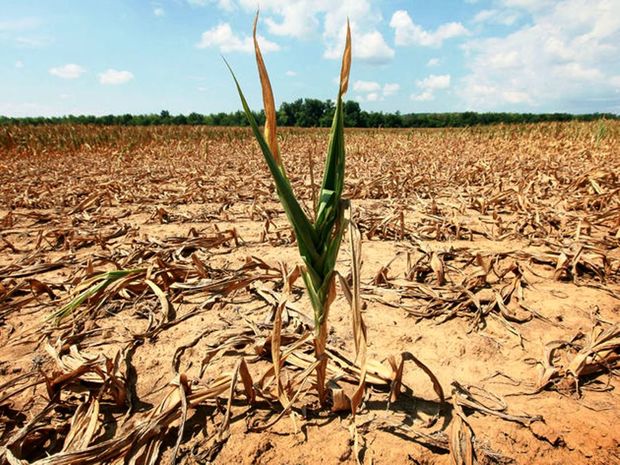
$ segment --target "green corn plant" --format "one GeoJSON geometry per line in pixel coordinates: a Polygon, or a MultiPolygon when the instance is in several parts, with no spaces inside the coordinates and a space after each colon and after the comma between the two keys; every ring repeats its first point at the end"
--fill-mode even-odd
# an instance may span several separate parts
{"type": "Polygon", "coordinates": [[[102,292],[112,284],[121,279],[143,272],[145,270],[137,269],[129,269],[127,270],[117,270],[105,272],[97,275],[85,281],[83,285],[85,289],[73,299],[48,317],[48,320],[52,320],[56,323],[60,323],[65,318],[72,314],[86,301],[92,297],[102,292]]]}
{"type": "Polygon", "coordinates": [[[279,152],[276,135],[276,113],[272,89],[256,36],[258,13],[254,22],[253,32],[255,52],[261,86],[266,120],[263,134],[260,130],[237,80],[230,66],[226,63],[233,77],[244,111],[276,185],[278,195],[284,210],[295,234],[300,255],[304,265],[302,275],[314,312],[315,336],[315,354],[319,362],[317,370],[317,388],[321,404],[325,405],[326,395],[325,391],[327,359],[325,352],[327,337],[329,308],[335,297],[335,279],[334,269],[345,227],[344,212],[348,204],[342,197],[345,169],[344,120],[343,95],[347,92],[351,62],[351,36],[348,22],[345,48],[343,54],[340,78],[340,82],[325,164],[323,179],[313,221],[306,215],[294,193],[279,152]]]}

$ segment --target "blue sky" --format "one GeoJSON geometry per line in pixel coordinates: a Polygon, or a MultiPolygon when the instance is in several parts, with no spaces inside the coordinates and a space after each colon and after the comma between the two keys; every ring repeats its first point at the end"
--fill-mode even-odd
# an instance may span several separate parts
{"type": "Polygon", "coordinates": [[[234,111],[241,107],[221,57],[225,55],[235,70],[254,109],[260,109],[260,91],[250,43],[252,20],[258,5],[261,9],[259,33],[277,104],[303,97],[334,99],[346,18],[351,20],[353,35],[353,64],[348,98],[359,100],[364,110],[413,112],[449,111],[606,112],[620,113],[620,0],[447,0],[441,1],[297,0],[0,0],[0,114],[14,116],[85,114],[157,113],[164,109],[174,113],[234,111]]]}

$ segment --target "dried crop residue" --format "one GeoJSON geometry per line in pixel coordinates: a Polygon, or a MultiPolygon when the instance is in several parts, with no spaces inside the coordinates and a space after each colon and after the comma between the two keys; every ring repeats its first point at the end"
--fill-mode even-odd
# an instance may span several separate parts
{"type": "MultiPolygon", "coordinates": [[[[360,294],[367,332],[368,388],[355,417],[320,409],[309,373],[313,359],[311,344],[312,310],[295,272],[298,252],[253,139],[246,130],[210,128],[6,127],[0,129],[0,463],[119,463],[125,460],[188,463],[411,463],[620,464],[620,396],[617,375],[620,356],[620,127],[615,121],[426,131],[355,130],[347,132],[347,182],[345,196],[353,201],[353,219],[362,233],[360,294]],[[273,348],[273,328],[281,321],[281,352],[273,348]],[[272,367],[273,354],[284,359],[276,382],[272,367]],[[435,375],[445,399],[439,393],[421,366],[435,375]],[[402,387],[394,381],[402,363],[402,387]]],[[[343,278],[330,314],[330,374],[349,394],[356,389],[355,345],[349,304],[342,288],[350,288],[351,255],[344,244],[337,268],[343,278]]],[[[325,135],[321,130],[282,130],[280,149],[294,188],[309,206],[313,197],[308,158],[320,167],[325,135]]]]}

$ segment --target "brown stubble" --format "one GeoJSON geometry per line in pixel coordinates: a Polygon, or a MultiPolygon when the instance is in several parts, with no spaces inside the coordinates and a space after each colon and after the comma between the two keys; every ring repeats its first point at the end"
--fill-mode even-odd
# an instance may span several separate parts
{"type": "MultiPolygon", "coordinates": [[[[244,433],[245,417],[268,426],[276,416],[294,413],[304,427],[304,412],[335,418],[326,412],[316,413],[317,398],[310,386],[315,367],[311,316],[299,282],[289,282],[279,264],[295,258],[294,242],[252,141],[243,130],[199,127],[116,128],[78,127],[12,127],[13,148],[0,154],[1,261],[0,266],[0,441],[18,460],[69,463],[129,458],[131,441],[148,441],[147,457],[168,462],[184,416],[183,395],[187,401],[187,421],[177,458],[180,463],[189,449],[227,461],[242,444],[254,444],[268,437],[278,451],[285,444],[279,435],[244,433]],[[55,325],[45,318],[72,300],[99,272],[136,268],[146,270],[84,302],[73,315],[55,325]],[[280,358],[282,390],[291,402],[280,404],[272,364],[273,309],[283,294],[289,297],[282,311],[280,358]],[[189,425],[197,411],[208,416],[209,431],[222,433],[206,440],[189,425]],[[116,430],[112,438],[89,432],[102,423],[116,430]],[[72,423],[86,426],[84,437],[71,433],[72,423]],[[231,391],[232,373],[242,358],[237,384],[231,391]],[[57,443],[43,443],[41,432],[57,435],[57,443]],[[261,242],[260,229],[266,218],[272,224],[261,242]],[[47,340],[55,349],[54,356],[45,350],[47,340]],[[156,447],[160,439],[171,447],[156,447]]],[[[398,409],[411,401],[407,383],[415,386],[415,406],[432,400],[431,419],[440,403],[422,368],[397,354],[414,353],[445,387],[458,380],[452,391],[475,435],[473,446],[479,460],[498,451],[520,463],[580,463],[580,450],[611,463],[615,433],[607,422],[617,411],[618,337],[617,333],[618,255],[618,141],[612,136],[596,145],[590,141],[595,124],[546,125],[435,131],[348,131],[350,157],[347,195],[353,198],[364,248],[360,284],[363,318],[370,324],[365,395],[355,413],[359,431],[381,464],[386,461],[383,446],[417,452],[412,442],[376,432],[390,429],[445,451],[451,446],[440,428],[406,424],[395,412],[383,412],[390,386],[401,398],[391,405],[398,409]],[[524,428],[539,414],[546,420],[530,424],[540,440],[524,428]],[[489,398],[503,398],[507,410],[498,401],[489,412],[489,398]],[[376,363],[395,354],[393,366],[376,363]]],[[[332,306],[332,330],[327,335],[327,379],[339,377],[354,392],[363,377],[346,301],[337,298],[332,306]]],[[[305,201],[312,197],[305,180],[308,152],[324,134],[317,130],[283,129],[292,184],[305,201]]],[[[308,431],[327,445],[337,442],[335,421],[308,431]]],[[[469,435],[464,424],[456,425],[460,457],[467,457],[469,435]]],[[[420,460],[447,460],[429,449],[420,460]]],[[[348,274],[348,255],[337,269],[348,274]]],[[[294,430],[283,421],[275,431],[294,430]]],[[[337,459],[326,445],[323,456],[337,459]]],[[[311,454],[311,448],[300,443],[297,448],[311,454]]],[[[444,402],[444,413],[455,408],[444,402]]]]}

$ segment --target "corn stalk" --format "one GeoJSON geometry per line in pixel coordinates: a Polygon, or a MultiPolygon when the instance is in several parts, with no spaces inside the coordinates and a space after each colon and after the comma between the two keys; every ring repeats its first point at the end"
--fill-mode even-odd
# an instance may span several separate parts
{"type": "Polygon", "coordinates": [[[255,19],[253,32],[255,53],[262,90],[263,101],[266,120],[263,134],[260,130],[246,100],[239,84],[230,66],[226,63],[233,77],[247,118],[274,180],[279,198],[295,234],[300,255],[305,266],[302,273],[305,284],[314,312],[315,336],[315,353],[318,362],[317,371],[317,386],[320,402],[324,405],[326,397],[325,389],[327,360],[325,349],[327,341],[329,308],[335,297],[335,280],[334,269],[346,223],[344,215],[348,202],[341,198],[344,186],[345,158],[343,95],[347,92],[351,60],[351,36],[348,22],[345,48],[342,60],[339,88],[326,159],[323,179],[313,221],[306,214],[300,205],[294,193],[279,152],[276,135],[276,111],[270,82],[256,36],[257,15],[255,19]]]}

